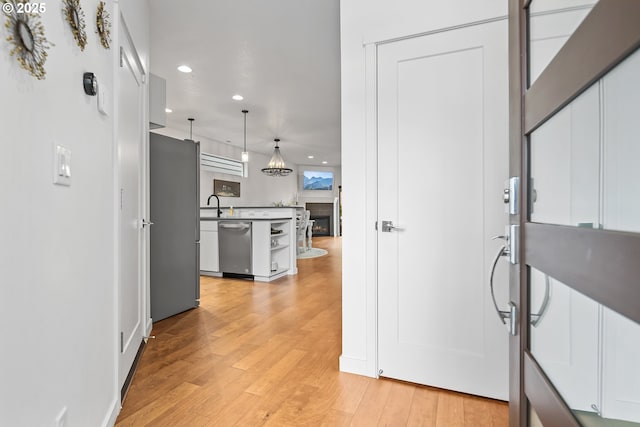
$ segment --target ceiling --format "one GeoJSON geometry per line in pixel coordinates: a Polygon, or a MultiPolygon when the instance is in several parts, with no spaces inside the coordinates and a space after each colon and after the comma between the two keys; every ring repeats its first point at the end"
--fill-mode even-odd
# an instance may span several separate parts
{"type": "Polygon", "coordinates": [[[201,137],[243,147],[243,109],[247,109],[247,151],[272,155],[275,137],[281,139],[280,148],[287,165],[298,164],[340,166],[340,75],[339,0],[151,0],[150,33],[151,46],[150,63],[151,72],[167,80],[167,107],[174,111],[167,114],[167,126],[186,132],[185,137],[189,136],[189,117],[194,117],[193,138],[201,137]],[[177,66],[187,64],[193,71],[187,74],[178,71],[177,66]],[[231,98],[237,93],[245,99],[237,102],[231,98]]]}

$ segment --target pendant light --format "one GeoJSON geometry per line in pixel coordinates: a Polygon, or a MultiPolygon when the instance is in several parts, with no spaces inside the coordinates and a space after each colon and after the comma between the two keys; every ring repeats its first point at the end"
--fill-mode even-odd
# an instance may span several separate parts
{"type": "Polygon", "coordinates": [[[249,154],[246,148],[246,116],[248,112],[248,110],[241,110],[244,115],[244,147],[243,151],[241,155],[241,161],[244,163],[248,163],[249,159],[249,154]]]}
{"type": "Polygon", "coordinates": [[[281,140],[277,138],[273,140],[276,142],[274,152],[269,162],[267,167],[262,169],[263,173],[270,176],[286,176],[290,174],[293,170],[285,166],[285,163],[280,151],[278,143],[281,140]]]}
{"type": "Polygon", "coordinates": [[[193,140],[193,123],[195,119],[190,117],[188,120],[190,123],[190,135],[189,140],[193,140]]]}

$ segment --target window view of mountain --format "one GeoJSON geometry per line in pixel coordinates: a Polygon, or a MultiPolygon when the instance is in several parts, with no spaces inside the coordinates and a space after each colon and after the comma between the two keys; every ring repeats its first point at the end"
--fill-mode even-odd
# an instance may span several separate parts
{"type": "Polygon", "coordinates": [[[332,190],[333,184],[333,174],[329,172],[312,172],[304,171],[304,177],[303,190],[332,190]]]}

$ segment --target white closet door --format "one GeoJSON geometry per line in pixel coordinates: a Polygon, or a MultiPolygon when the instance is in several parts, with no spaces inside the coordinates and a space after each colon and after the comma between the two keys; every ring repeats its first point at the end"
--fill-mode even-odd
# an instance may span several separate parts
{"type": "MultiPolygon", "coordinates": [[[[500,21],[386,44],[378,47],[378,201],[378,290],[379,366],[382,376],[506,400],[508,384],[508,333],[494,311],[490,297],[488,280],[491,261],[501,244],[490,237],[503,233],[508,220],[502,202],[503,183],[508,177],[508,146],[507,21],[500,21]],[[381,221],[392,221],[398,228],[385,233],[381,221]]],[[[497,299],[506,307],[508,299],[508,267],[502,260],[496,278],[497,299]]]]}

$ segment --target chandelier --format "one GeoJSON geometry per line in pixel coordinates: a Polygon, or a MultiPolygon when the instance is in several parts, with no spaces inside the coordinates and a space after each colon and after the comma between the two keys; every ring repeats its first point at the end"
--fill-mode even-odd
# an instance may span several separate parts
{"type": "Polygon", "coordinates": [[[271,176],[286,176],[290,174],[293,170],[285,166],[285,163],[280,151],[278,143],[281,140],[277,138],[273,140],[276,142],[274,152],[266,168],[260,170],[265,174],[271,176]]]}

